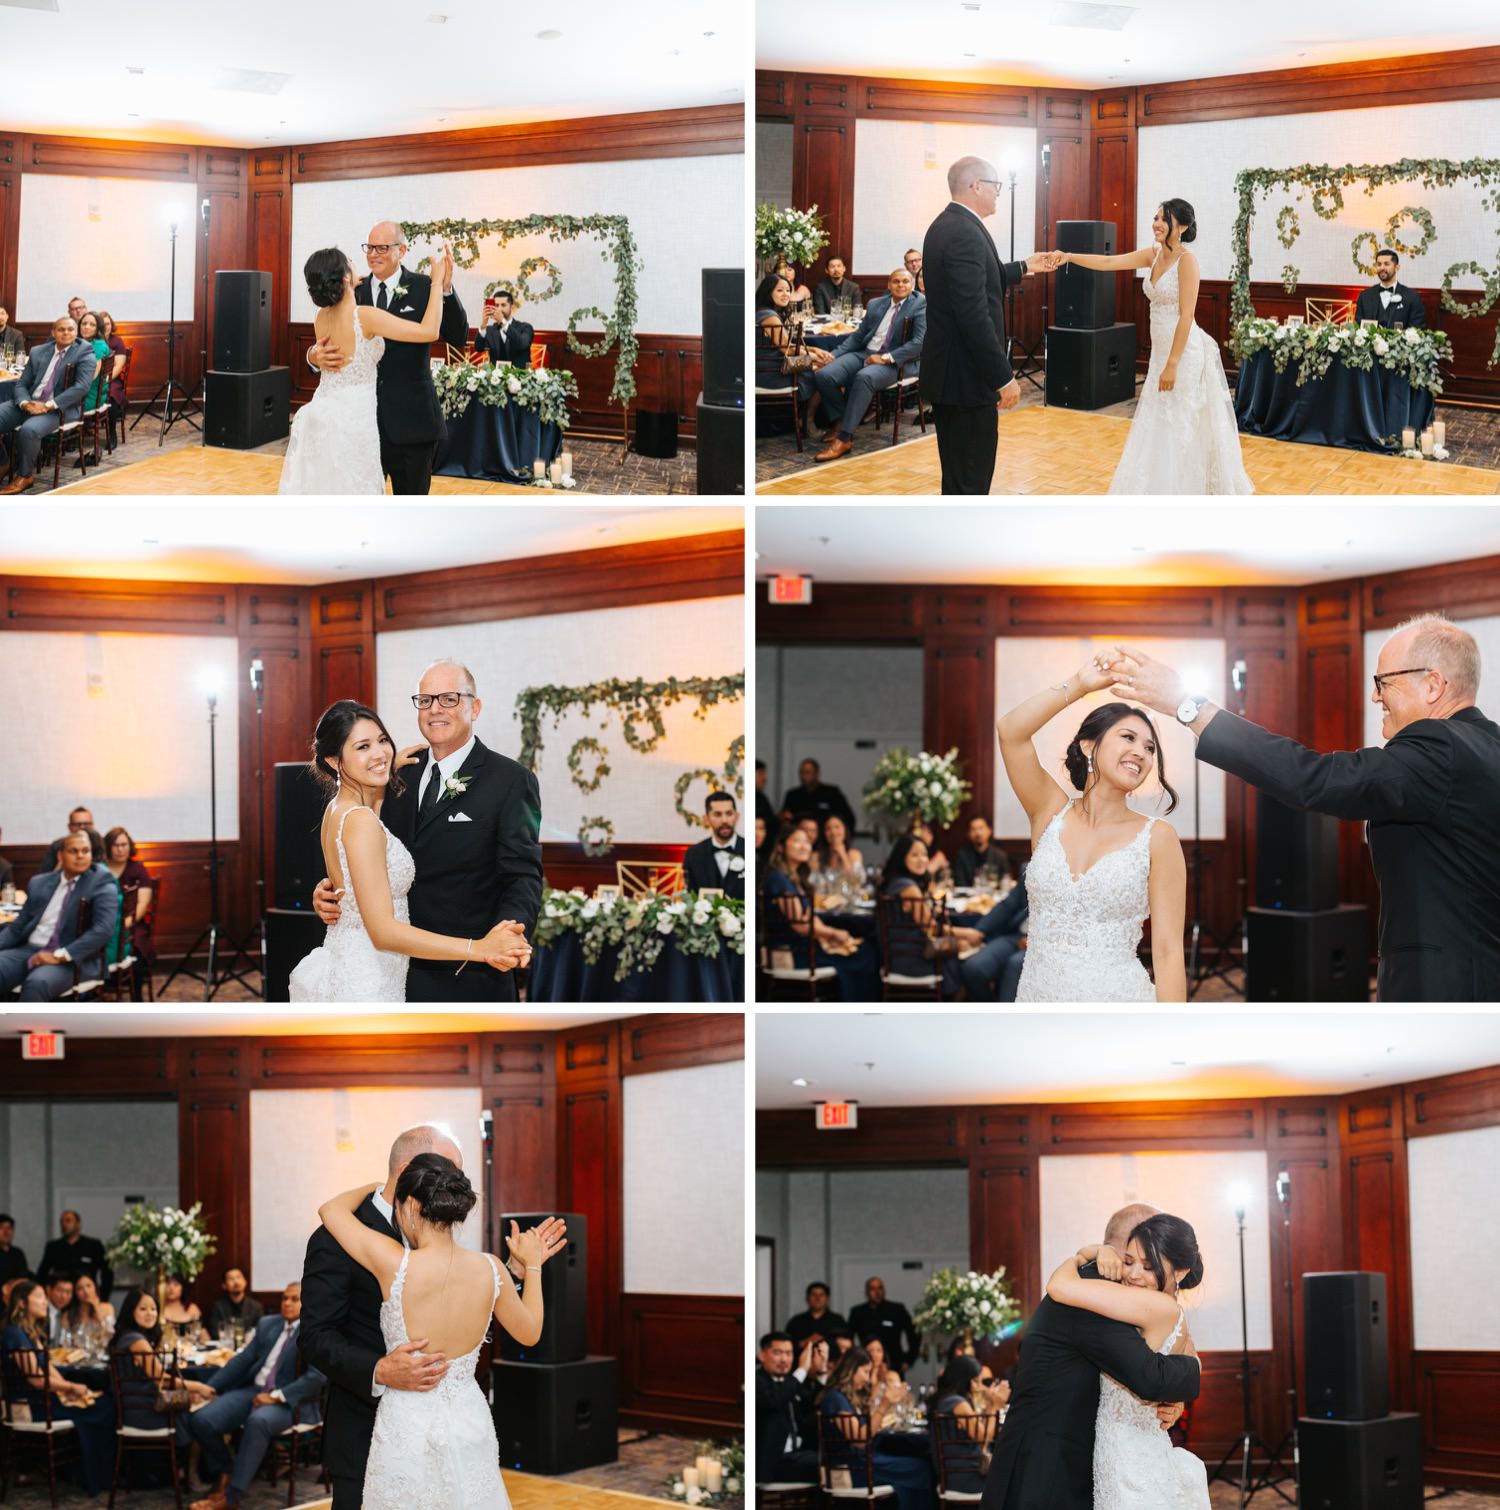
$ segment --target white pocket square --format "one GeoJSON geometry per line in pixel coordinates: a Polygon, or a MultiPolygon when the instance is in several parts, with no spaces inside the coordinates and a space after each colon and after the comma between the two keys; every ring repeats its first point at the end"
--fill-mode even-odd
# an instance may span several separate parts
{"type": "Polygon", "coordinates": [[[473,821],[467,813],[461,811],[448,815],[447,821],[451,823],[462,822],[466,823],[473,821]]]}
{"type": "Polygon", "coordinates": [[[409,304],[401,307],[400,313],[411,312],[415,312],[415,307],[409,304]]]}

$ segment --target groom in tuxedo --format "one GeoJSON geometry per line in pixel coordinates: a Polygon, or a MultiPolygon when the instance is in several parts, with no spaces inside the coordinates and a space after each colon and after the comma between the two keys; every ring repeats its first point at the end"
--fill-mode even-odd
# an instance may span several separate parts
{"type": "MultiPolygon", "coordinates": [[[[381,819],[413,855],[417,876],[408,897],[411,925],[438,933],[479,938],[501,921],[515,921],[531,934],[541,902],[540,799],[536,776],[513,760],[487,748],[473,733],[482,705],[472,673],[456,661],[440,660],[425,669],[413,700],[420,730],[431,748],[403,771],[403,791],[386,796],[381,819]]],[[[491,1002],[516,1000],[515,980],[476,957],[471,965],[411,958],[405,998],[410,1002],[491,1002]]],[[[314,911],[330,927],[340,915],[336,891],[325,876],[314,893],[314,911]]]]}
{"type": "Polygon", "coordinates": [[[980,157],[959,158],[948,170],[949,204],[927,230],[920,265],[926,290],[927,328],[921,367],[922,399],[933,406],[944,495],[988,495],[993,476],[998,434],[996,411],[1015,408],[1021,391],[1010,366],[1004,320],[1004,294],[1027,274],[1051,271],[1059,262],[1055,254],[1036,254],[1024,263],[1002,263],[992,237],[983,222],[995,213],[1001,182],[994,166],[980,157]]]}
{"type": "MultiPolygon", "coordinates": [[[[1202,1384],[1196,1357],[1157,1355],[1132,1325],[1044,1297],[1025,1328],[1012,1402],[996,1443],[981,1502],[981,1510],[1093,1510],[1093,1455],[1101,1373],[1107,1373],[1145,1400],[1183,1403],[1197,1398],[1202,1384]]],[[[1140,1205],[1123,1208],[1110,1219],[1104,1243],[1123,1253],[1132,1229],[1156,1208],[1140,1205]]],[[[1157,1408],[1164,1430],[1180,1412],[1175,1403],[1157,1408]]],[[[1091,1264],[1080,1271],[1083,1277],[1106,1283],[1091,1264]]]]}
{"type": "MultiPolygon", "coordinates": [[[[377,372],[377,415],[382,467],[397,495],[428,495],[436,449],[444,434],[444,420],[431,376],[430,348],[418,342],[387,342],[377,372]]],[[[422,324],[432,280],[401,265],[409,248],[399,224],[389,220],[373,226],[364,249],[370,273],[356,285],[356,303],[386,310],[398,317],[422,324]]],[[[451,287],[452,264],[444,288],[439,340],[462,350],[467,345],[468,325],[465,309],[451,287]]],[[[348,359],[327,339],[318,341],[308,352],[308,364],[322,371],[337,371],[348,359]]]]}
{"type": "Polygon", "coordinates": [[[1384,747],[1322,755],[1186,692],[1174,670],[1127,646],[1116,693],[1178,717],[1198,738],[1197,756],[1294,807],[1363,822],[1381,897],[1377,999],[1382,1002],[1483,1002],[1500,996],[1500,727],[1475,707],[1481,672],[1478,645],[1465,630],[1441,617],[1425,616],[1396,629],[1380,651],[1371,700],[1382,708],[1384,747]]]}
{"type": "Polygon", "coordinates": [[[1359,295],[1356,306],[1356,319],[1362,321],[1367,319],[1376,321],[1381,327],[1389,329],[1399,324],[1409,328],[1424,328],[1426,324],[1425,309],[1419,293],[1399,282],[1399,256],[1394,250],[1382,249],[1376,256],[1376,285],[1365,289],[1359,295]]]}
{"type": "Polygon", "coordinates": [[[684,876],[688,890],[718,889],[731,899],[743,901],[745,894],[745,840],[735,832],[738,821],[737,803],[731,794],[717,791],[707,797],[705,812],[710,836],[689,848],[684,856],[684,876]]]}

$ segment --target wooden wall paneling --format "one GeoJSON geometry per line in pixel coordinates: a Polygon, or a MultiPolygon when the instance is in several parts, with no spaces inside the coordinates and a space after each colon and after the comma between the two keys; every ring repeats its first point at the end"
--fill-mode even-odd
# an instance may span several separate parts
{"type": "Polygon", "coordinates": [[[1264,1106],[1260,1101],[1217,1100],[1150,1103],[1102,1103],[1052,1107],[1041,1114],[1041,1153],[1107,1152],[1173,1148],[1226,1149],[1263,1147],[1265,1132],[1264,1106]]]}
{"type": "Polygon", "coordinates": [[[755,631],[757,643],[812,643],[919,644],[924,636],[927,596],[925,590],[913,585],[818,583],[810,605],[780,605],[769,603],[763,578],[757,585],[755,600],[755,631]]]}
{"type": "Polygon", "coordinates": [[[742,1387],[746,1306],[742,1297],[625,1294],[621,1297],[620,1412],[623,1424],[696,1436],[730,1430],[743,1435],[746,1414],[742,1387]]]}
{"type": "Polygon", "coordinates": [[[755,75],[755,89],[754,104],[757,117],[790,119],[793,109],[792,97],[796,86],[796,74],[765,70],[757,68],[755,75]]]}
{"type": "Polygon", "coordinates": [[[1500,1485],[1500,1353],[1419,1351],[1413,1355],[1417,1407],[1424,1421],[1424,1472],[1429,1483],[1458,1487],[1469,1486],[1493,1490],[1500,1485]]]}
{"type": "MultiPolygon", "coordinates": [[[[64,1061],[23,1061],[19,1032],[6,1032],[0,1036],[0,1095],[8,1100],[83,1099],[166,1100],[174,1094],[178,1081],[177,1040],[165,1034],[142,1037],[106,1039],[70,1038],[64,1061]]],[[[16,864],[17,880],[26,873],[16,864]]]]}
{"type": "Polygon", "coordinates": [[[565,891],[580,887],[591,893],[598,884],[616,884],[618,876],[617,863],[621,861],[637,861],[673,864],[682,862],[689,844],[620,843],[615,845],[607,856],[588,856],[578,842],[543,841],[541,846],[544,878],[548,886],[565,891]]]}
{"type": "Polygon", "coordinates": [[[247,194],[248,198],[245,238],[245,265],[272,273],[272,365],[290,365],[291,208],[291,148],[269,147],[248,152],[247,194]]]}
{"type": "Polygon", "coordinates": [[[1454,619],[1500,615],[1500,557],[1491,557],[1434,566],[1417,573],[1395,573],[1362,580],[1363,627],[1370,630],[1393,631],[1401,622],[1426,613],[1442,613],[1454,619]]]}
{"type": "Polygon", "coordinates": [[[1447,1076],[1406,1086],[1404,1090],[1404,1123],[1407,1138],[1500,1126],[1500,1067],[1490,1067],[1447,1076]]]}
{"type": "Polygon", "coordinates": [[[17,134],[0,135],[0,302],[9,312],[13,321],[17,319],[16,299],[21,187],[20,156],[23,149],[21,139],[17,134]]]}
{"type": "Polygon", "coordinates": [[[799,109],[795,122],[793,152],[793,203],[800,207],[818,205],[829,240],[814,265],[801,271],[810,288],[825,276],[827,258],[839,254],[852,262],[854,215],[855,125],[852,99],[830,102],[830,96],[839,91],[853,91],[853,81],[835,85],[824,84],[811,76],[800,76],[797,94],[799,109]]]}
{"type": "Polygon", "coordinates": [[[811,1101],[804,1109],[758,1112],[756,1118],[756,1161],[764,1167],[815,1168],[829,1166],[960,1167],[969,1159],[968,1114],[963,1108],[863,1108],[856,1128],[832,1132],[817,1131],[811,1101]]]}
{"type": "Polygon", "coordinates": [[[205,149],[181,143],[153,143],[32,133],[24,139],[23,172],[78,176],[166,180],[195,186],[198,176],[199,153],[205,149]]]}
{"type": "MultiPolygon", "coordinates": [[[[193,339],[185,360],[179,355],[179,371],[189,390],[200,379],[203,357],[212,362],[214,318],[214,270],[248,268],[247,239],[249,224],[248,153],[205,148],[200,149],[199,203],[190,228],[196,243],[195,275],[197,279],[193,339]],[[207,235],[200,217],[202,202],[208,202],[207,235]]],[[[273,337],[275,328],[273,305],[273,337]]]]}
{"type": "Polygon", "coordinates": [[[549,1083],[532,1087],[491,1091],[487,1099],[492,1118],[492,1161],[488,1200],[490,1241],[498,1244],[509,1228],[499,1220],[507,1213],[562,1210],[558,1184],[556,1131],[558,1116],[556,1085],[549,1083]]]}
{"type": "Polygon", "coordinates": [[[1214,588],[1122,588],[1029,586],[997,589],[996,634],[1033,636],[1082,635],[1117,636],[1126,632],[1142,635],[1221,637],[1224,632],[1221,592],[1214,588]]]}
{"type": "Polygon", "coordinates": [[[315,662],[312,678],[312,717],[338,699],[348,697],[373,705],[376,693],[374,584],[365,580],[330,584],[310,590],[311,652],[315,662]]]}
{"type": "Polygon", "coordinates": [[[616,1021],[598,1023],[564,1029],[557,1034],[555,1043],[557,1083],[563,1087],[602,1080],[617,1081],[620,1077],[620,1023],[616,1021]]]}
{"type": "Polygon", "coordinates": [[[177,1053],[178,1083],[194,1096],[209,1090],[249,1092],[253,1076],[253,1051],[247,1043],[234,1039],[191,1038],[182,1040],[177,1053]]]}
{"type": "Polygon", "coordinates": [[[719,1063],[744,1061],[745,1016],[738,1012],[713,1012],[709,1013],[654,1013],[626,1019],[620,1023],[620,1072],[622,1077],[719,1063]]]}
{"type": "Polygon", "coordinates": [[[112,581],[104,579],[0,576],[5,612],[0,618],[0,630],[148,633],[178,633],[233,636],[236,632],[235,589],[213,584],[112,581]]]}
{"type": "Polygon", "coordinates": [[[483,1060],[479,1035],[446,1033],[438,1035],[383,1035],[366,1038],[331,1036],[255,1039],[252,1084],[259,1089],[288,1089],[367,1086],[478,1086],[481,1082],[483,1060]]]}
{"type": "Polygon", "coordinates": [[[1034,124],[1038,97],[1031,88],[985,84],[976,85],[939,81],[861,77],[853,93],[860,119],[889,119],[1022,126],[1034,124]]]}
{"type": "MultiPolygon", "coordinates": [[[[1240,1436],[1243,1427],[1242,1354],[1235,1351],[1201,1353],[1202,1391],[1194,1407],[1190,1450],[1210,1464],[1215,1464],[1240,1436]]],[[[1285,1428],[1282,1422],[1286,1412],[1279,1397],[1278,1357],[1274,1351],[1251,1350],[1250,1357],[1252,1427],[1274,1448],[1285,1428]]],[[[1256,1456],[1262,1466],[1268,1453],[1256,1456]]]]}
{"type": "Polygon", "coordinates": [[[973,792],[952,825],[940,826],[938,842],[948,854],[965,841],[968,820],[976,814],[992,814],[996,755],[995,720],[995,673],[992,637],[928,641],[924,646],[923,687],[923,744],[926,749],[940,751],[956,748],[965,756],[965,778],[972,783],[973,792]]]}
{"type": "Polygon", "coordinates": [[[621,1318],[614,1300],[622,1291],[622,1098],[617,1074],[567,1080],[560,1074],[558,1091],[560,1200],[563,1210],[580,1214],[586,1218],[588,1250],[587,1299],[588,1350],[591,1354],[618,1355],[621,1344],[621,1318]]]}
{"type": "MultiPolygon", "coordinates": [[[[1136,211],[1137,135],[1132,122],[1132,95],[1095,97],[1095,124],[1091,135],[1093,190],[1092,217],[1114,223],[1117,251],[1121,253],[1134,248],[1137,240],[1136,211]]],[[[1116,321],[1139,323],[1140,306],[1145,304],[1136,275],[1130,272],[1116,273],[1116,321]]]]}
{"type": "Polygon", "coordinates": [[[1036,1153],[1007,1157],[976,1157],[969,1165],[970,1265],[986,1273],[1004,1264],[1014,1294],[1028,1317],[1041,1300],[1047,1276],[1040,1272],[1040,1180],[1036,1153]]]}
{"type": "MultiPolygon", "coordinates": [[[[193,1284],[200,1298],[215,1295],[220,1289],[224,1272],[231,1267],[240,1267],[250,1274],[252,1196],[249,1100],[247,1092],[207,1092],[183,1095],[179,1102],[179,1199],[186,1205],[201,1201],[203,1221],[216,1238],[216,1252],[206,1260],[204,1271],[193,1284]]],[[[296,1275],[266,1276],[250,1276],[264,1288],[300,1277],[296,1275]]]]}

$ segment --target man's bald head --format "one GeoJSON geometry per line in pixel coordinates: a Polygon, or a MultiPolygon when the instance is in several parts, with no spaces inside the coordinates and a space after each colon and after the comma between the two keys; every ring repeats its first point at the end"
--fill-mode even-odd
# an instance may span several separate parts
{"type": "Polygon", "coordinates": [[[949,168],[947,177],[950,196],[956,199],[966,194],[979,179],[994,180],[998,177],[994,166],[985,159],[975,156],[965,156],[954,162],[949,168]]]}
{"type": "Polygon", "coordinates": [[[462,1152],[449,1134],[436,1126],[424,1124],[404,1130],[391,1146],[388,1168],[388,1178],[393,1183],[416,1155],[431,1152],[449,1159],[457,1166],[462,1167],[462,1152]]]}
{"type": "Polygon", "coordinates": [[[1160,1213],[1159,1208],[1143,1203],[1135,1203],[1120,1209],[1109,1219],[1104,1238],[1104,1244],[1123,1254],[1131,1233],[1140,1222],[1160,1213]]]}

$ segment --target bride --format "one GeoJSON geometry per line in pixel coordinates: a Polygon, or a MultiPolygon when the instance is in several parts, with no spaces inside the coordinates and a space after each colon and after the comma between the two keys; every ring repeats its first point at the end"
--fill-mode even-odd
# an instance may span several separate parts
{"type": "Polygon", "coordinates": [[[383,1300],[379,1322],[388,1351],[421,1337],[428,1350],[453,1360],[437,1386],[429,1391],[390,1389],[379,1400],[364,1480],[362,1510],[505,1510],[509,1503],[499,1470],[499,1453],[491,1407],[474,1379],[475,1366],[493,1318],[527,1348],[539,1341],[543,1325],[543,1300],[539,1272],[547,1256],[543,1235],[510,1224],[509,1253],[525,1265],[526,1283],[520,1291],[495,1257],[459,1247],[454,1235],[478,1199],[468,1179],[453,1161],[432,1151],[415,1156],[396,1181],[393,1220],[401,1242],[362,1224],[355,1212],[382,1183],[366,1184],[322,1205],[318,1216],[335,1241],[378,1280],[383,1300]]]}
{"type": "MultiPolygon", "coordinates": [[[[1134,1325],[1156,1353],[1196,1355],[1177,1296],[1202,1282],[1203,1265],[1193,1227],[1176,1216],[1157,1214],[1139,1223],[1132,1231],[1123,1257],[1108,1247],[1082,1249],[1059,1266],[1047,1284],[1050,1299],[1134,1325]],[[1080,1266],[1095,1262],[1105,1283],[1079,1276],[1080,1266]]],[[[1094,1446],[1094,1510],[1208,1510],[1210,1502],[1205,1464],[1192,1453],[1174,1446],[1157,1415],[1155,1402],[1145,1402],[1106,1374],[1102,1376],[1094,1446]]]]}
{"type": "Polygon", "coordinates": [[[303,271],[309,294],[319,311],[313,326],[317,339],[331,341],[348,362],[337,371],[322,371],[314,397],[294,418],[278,490],[279,494],[314,495],[339,494],[384,495],[385,483],[377,424],[376,385],[385,339],[430,345],[439,335],[443,304],[443,287],[451,268],[451,251],[446,243],[434,259],[428,300],[422,323],[403,319],[387,310],[356,304],[354,272],[347,256],[336,247],[317,251],[308,258],[303,271]]]}
{"type": "Polygon", "coordinates": [[[491,965],[503,971],[528,963],[531,952],[519,923],[500,921],[482,938],[464,940],[410,926],[407,895],[416,875],[411,853],[383,824],[378,813],[389,786],[400,792],[399,766],[415,763],[416,745],[397,756],[390,736],[375,710],[346,698],[328,707],[315,730],[313,771],[332,796],[321,823],[321,842],[329,879],[347,888],[338,922],[328,929],[324,944],[305,957],[290,974],[291,1002],[404,1002],[408,957],[456,961],[459,969],[491,965]]]}
{"type": "Polygon", "coordinates": [[[1135,415],[1109,491],[1113,495],[1243,495],[1255,491],[1243,465],[1235,413],[1218,344],[1194,319],[1200,283],[1199,261],[1184,248],[1197,237],[1194,210],[1184,199],[1168,199],[1158,209],[1152,222],[1153,246],[1111,257],[1074,253],[1058,254],[1062,262],[1097,271],[1151,269],[1144,285],[1150,308],[1151,354],[1135,415]]]}
{"type": "Polygon", "coordinates": [[[1171,826],[1151,816],[1143,820],[1126,802],[1156,771],[1171,813],[1177,796],[1165,778],[1155,728],[1145,711],[1119,701],[1094,707],[1086,716],[1065,753],[1066,772],[1080,799],[1068,797],[1038,759],[1032,737],[1057,714],[1084,695],[1130,680],[1123,669],[1132,664],[1122,652],[1102,652],[1065,682],[1038,692],[1005,714],[998,724],[1000,750],[1009,780],[1031,823],[1033,854],[1025,879],[1030,910],[1029,935],[1016,1002],[1180,1002],[1186,999],[1184,955],[1185,867],[1180,841],[1171,826]],[[1146,916],[1153,920],[1151,949],[1155,986],[1136,956],[1146,916]]]}

